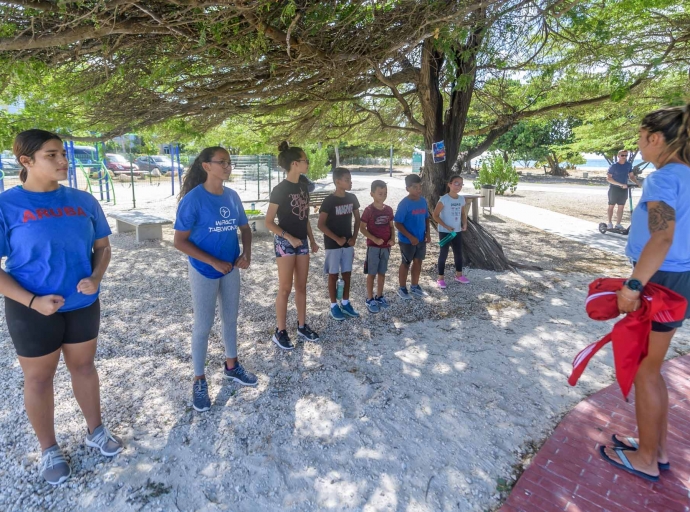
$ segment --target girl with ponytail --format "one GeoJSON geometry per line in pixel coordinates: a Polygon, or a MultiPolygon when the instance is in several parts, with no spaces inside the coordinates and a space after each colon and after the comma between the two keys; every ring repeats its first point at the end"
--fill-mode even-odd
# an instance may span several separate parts
{"type": "MultiPolygon", "coordinates": [[[[643,160],[652,163],[657,169],[644,180],[642,197],[633,213],[626,253],[633,263],[632,275],[618,292],[618,306],[621,313],[633,312],[639,308],[644,287],[648,282],[661,285],[683,296],[690,301],[690,197],[690,105],[657,110],[644,117],[641,124],[638,144],[643,160]]],[[[670,469],[669,451],[667,446],[668,392],[660,369],[674,334],[683,321],[666,323],[653,322],[648,344],[648,354],[642,361],[634,381],[636,393],[635,405],[639,439],[628,437],[628,433],[612,433],[613,447],[601,447],[600,454],[608,462],[618,468],[651,481],[658,481],[661,470],[670,469]]],[[[690,318],[688,310],[684,318],[690,318]]]]}
{"type": "Polygon", "coordinates": [[[223,147],[211,147],[203,150],[195,160],[188,171],[181,189],[175,225],[174,246],[188,256],[188,268],[193,307],[194,321],[191,346],[194,371],[193,390],[193,408],[201,412],[210,409],[210,400],[205,373],[205,367],[209,335],[215,318],[216,302],[219,302],[222,331],[226,357],[223,368],[225,378],[246,386],[256,386],[257,377],[243,368],[237,358],[237,322],[240,294],[240,280],[239,269],[246,269],[250,266],[252,234],[240,197],[235,191],[223,185],[230,177],[232,169],[229,153],[223,147]],[[242,253],[237,236],[238,228],[242,238],[242,253]]]}
{"type": "Polygon", "coordinates": [[[310,252],[316,253],[319,248],[315,240],[309,220],[309,183],[302,177],[308,172],[309,161],[301,148],[289,146],[286,141],[279,146],[278,164],[287,172],[286,178],[271,191],[270,201],[265,220],[267,229],[275,235],[274,244],[279,280],[279,289],[276,301],[277,326],[272,339],[277,346],[284,350],[292,350],[294,347],[288,335],[286,321],[288,299],[294,284],[296,305],[298,316],[298,337],[310,341],[319,341],[319,335],[312,330],[306,322],[306,289],[309,266],[310,252]]]}

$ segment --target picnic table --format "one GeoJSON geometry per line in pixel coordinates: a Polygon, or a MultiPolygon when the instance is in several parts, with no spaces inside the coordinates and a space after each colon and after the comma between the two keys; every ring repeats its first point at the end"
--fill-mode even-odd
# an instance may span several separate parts
{"type": "Polygon", "coordinates": [[[466,202],[466,208],[468,208],[470,203],[472,208],[472,219],[474,223],[478,223],[479,215],[479,199],[483,197],[482,195],[474,194],[460,194],[465,198],[466,202]]]}

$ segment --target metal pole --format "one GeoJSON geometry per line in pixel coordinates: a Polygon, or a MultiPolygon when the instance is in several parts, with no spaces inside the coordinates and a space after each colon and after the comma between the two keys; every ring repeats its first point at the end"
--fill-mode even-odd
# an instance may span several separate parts
{"type": "Polygon", "coordinates": [[[257,156],[257,200],[261,199],[260,198],[260,164],[261,160],[260,156],[257,156]]]}
{"type": "MultiPolygon", "coordinates": [[[[105,169],[106,191],[106,198],[107,202],[110,202],[110,189],[109,170],[106,165],[105,152],[106,151],[104,142],[102,142],[103,154],[102,167],[106,168],[105,169]]],[[[114,196],[114,192],[113,190],[113,194],[114,196]]]]}
{"type": "Polygon", "coordinates": [[[390,160],[389,177],[392,177],[393,169],[393,146],[391,143],[390,150],[390,160]]]}
{"type": "Polygon", "coordinates": [[[172,143],[169,143],[169,148],[171,159],[171,176],[172,192],[172,196],[176,195],[175,194],[175,190],[174,169],[174,162],[173,147],[172,143]]]}
{"type": "Polygon", "coordinates": [[[71,187],[73,186],[72,183],[71,162],[69,160],[69,153],[67,141],[63,142],[63,147],[68,160],[68,186],[71,187]]]}
{"type": "MultiPolygon", "coordinates": [[[[98,173],[99,188],[100,194],[100,200],[103,201],[103,181],[102,170],[99,166],[98,173]]],[[[98,146],[97,143],[95,147],[97,154],[96,158],[98,159],[98,146]]]]}
{"type": "MultiPolygon", "coordinates": [[[[133,156],[130,150],[130,152],[130,179],[132,191],[133,207],[133,209],[136,209],[135,188],[133,172],[133,156]]],[[[130,148],[131,150],[131,140],[130,142],[130,148]]]]}
{"type": "Polygon", "coordinates": [[[76,168],[76,164],[74,150],[74,142],[70,141],[68,149],[68,157],[69,163],[68,170],[71,169],[73,182],[73,187],[78,188],[76,168]]]}
{"type": "Polygon", "coordinates": [[[182,169],[180,159],[180,147],[179,142],[176,146],[176,155],[177,159],[178,173],[179,188],[181,191],[182,185],[182,169]]]}

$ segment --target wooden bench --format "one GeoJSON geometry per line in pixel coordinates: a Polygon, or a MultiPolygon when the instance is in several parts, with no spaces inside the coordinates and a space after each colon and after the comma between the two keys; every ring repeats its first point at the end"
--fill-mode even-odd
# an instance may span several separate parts
{"type": "Polygon", "coordinates": [[[323,201],[323,200],[334,192],[334,190],[320,190],[318,191],[314,191],[309,194],[309,206],[313,207],[315,212],[318,212],[323,201]]]}
{"type": "Polygon", "coordinates": [[[170,220],[146,213],[132,211],[128,212],[120,212],[107,214],[116,220],[116,227],[117,233],[124,233],[136,231],[136,238],[137,242],[141,242],[145,240],[162,239],[162,226],[168,224],[173,224],[170,220]]]}

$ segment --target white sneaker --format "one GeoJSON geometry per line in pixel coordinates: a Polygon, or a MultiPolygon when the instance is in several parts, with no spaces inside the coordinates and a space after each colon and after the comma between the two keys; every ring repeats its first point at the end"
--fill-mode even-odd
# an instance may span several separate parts
{"type": "Polygon", "coordinates": [[[613,225],[612,223],[608,223],[607,225],[607,229],[611,230],[612,228],[613,230],[613,225]]]}

